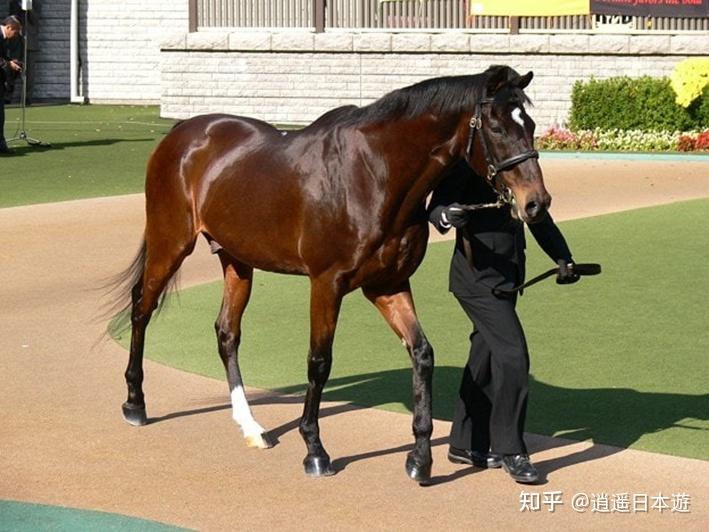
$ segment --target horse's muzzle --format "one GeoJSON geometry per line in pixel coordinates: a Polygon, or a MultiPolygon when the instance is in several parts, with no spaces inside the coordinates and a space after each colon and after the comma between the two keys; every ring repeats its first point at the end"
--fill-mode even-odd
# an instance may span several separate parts
{"type": "Polygon", "coordinates": [[[527,223],[535,223],[541,220],[545,215],[551,203],[551,196],[546,192],[541,198],[537,197],[529,198],[524,205],[517,204],[517,213],[520,219],[527,223]]]}

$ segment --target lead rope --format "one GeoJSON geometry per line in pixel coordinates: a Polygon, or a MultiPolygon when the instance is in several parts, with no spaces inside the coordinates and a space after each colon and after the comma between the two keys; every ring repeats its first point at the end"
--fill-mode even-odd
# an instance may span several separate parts
{"type": "Polygon", "coordinates": [[[500,208],[510,203],[506,198],[506,195],[501,193],[497,192],[498,196],[497,202],[481,204],[464,205],[460,205],[460,209],[467,211],[473,211],[488,208],[500,208]]]}

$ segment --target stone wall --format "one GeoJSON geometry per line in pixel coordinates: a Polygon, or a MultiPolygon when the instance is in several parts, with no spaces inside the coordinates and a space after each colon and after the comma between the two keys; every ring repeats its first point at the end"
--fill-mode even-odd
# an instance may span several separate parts
{"type": "Polygon", "coordinates": [[[30,44],[28,53],[36,53],[36,62],[34,66],[34,82],[32,86],[32,92],[35,97],[51,98],[66,98],[69,91],[69,57],[70,53],[69,42],[69,0],[57,0],[50,2],[43,2],[41,10],[35,11],[39,22],[37,35],[38,41],[30,44]]]}
{"type": "Polygon", "coordinates": [[[522,73],[532,70],[536,76],[527,91],[535,106],[530,112],[540,128],[565,121],[570,107],[570,92],[575,81],[624,75],[635,76],[668,76],[677,62],[687,57],[705,52],[705,36],[675,35],[643,36],[636,35],[538,34],[509,35],[505,34],[425,33],[357,33],[335,32],[321,34],[290,32],[221,32],[211,31],[177,36],[162,43],[161,65],[162,81],[161,107],[163,116],[181,118],[208,112],[223,112],[250,116],[281,124],[305,124],[333,107],[346,104],[365,105],[389,91],[431,77],[477,73],[494,64],[508,64],[522,73]]]}

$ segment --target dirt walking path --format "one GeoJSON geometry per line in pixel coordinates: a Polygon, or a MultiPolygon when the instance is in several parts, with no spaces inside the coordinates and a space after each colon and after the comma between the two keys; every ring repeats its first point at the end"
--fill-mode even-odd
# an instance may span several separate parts
{"type": "MultiPolygon", "coordinates": [[[[456,467],[445,459],[449,422],[436,421],[434,433],[434,485],[422,488],[406,478],[403,463],[411,443],[410,416],[336,403],[323,404],[321,424],[323,439],[339,473],[328,479],[306,479],[300,463],[306,451],[296,428],[302,407],[300,399],[254,390],[254,416],[278,438],[280,444],[266,452],[247,448],[231,418],[226,382],[193,375],[145,361],[148,414],[155,422],[140,428],[129,427],[121,418],[126,353],[112,341],[98,341],[107,323],[98,319],[101,280],[125,268],[137,250],[143,223],[143,199],[138,195],[16,208],[0,209],[0,413],[0,498],[120,513],[202,530],[518,530],[541,529],[613,530],[705,530],[709,519],[709,462],[532,435],[528,436],[534,461],[546,479],[543,484],[527,487],[514,483],[502,471],[456,467]],[[630,494],[630,513],[572,510],[572,502],[585,494],[601,503],[603,495],[630,494]],[[653,509],[659,503],[681,493],[689,495],[689,512],[653,509]],[[647,512],[632,508],[633,496],[649,496],[647,512]],[[524,497],[541,507],[535,511],[521,511],[524,497]]],[[[550,160],[543,162],[549,190],[554,194],[553,214],[560,220],[709,195],[709,163],[550,160]]],[[[182,287],[220,277],[219,267],[201,242],[183,270],[182,287]]]]}

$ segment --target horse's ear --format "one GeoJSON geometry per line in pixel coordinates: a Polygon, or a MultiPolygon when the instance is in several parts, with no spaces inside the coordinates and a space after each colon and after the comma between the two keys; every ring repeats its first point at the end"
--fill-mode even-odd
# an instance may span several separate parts
{"type": "Polygon", "coordinates": [[[488,97],[493,95],[504,85],[509,82],[510,76],[510,68],[506,66],[494,66],[489,68],[490,76],[486,83],[486,93],[488,97]]]}
{"type": "Polygon", "coordinates": [[[532,71],[529,71],[528,73],[523,76],[520,76],[514,83],[518,88],[523,89],[527,87],[530,83],[532,80],[534,75],[532,71]]]}

